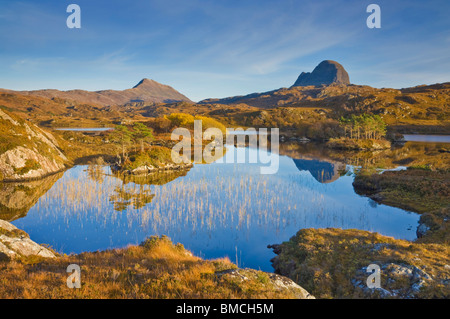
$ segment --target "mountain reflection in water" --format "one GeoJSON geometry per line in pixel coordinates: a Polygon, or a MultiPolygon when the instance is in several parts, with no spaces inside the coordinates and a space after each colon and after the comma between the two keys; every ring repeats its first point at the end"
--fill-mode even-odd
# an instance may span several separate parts
{"type": "Polygon", "coordinates": [[[333,182],[340,177],[339,170],[345,169],[345,165],[338,163],[333,163],[317,160],[293,159],[296,166],[300,171],[309,171],[312,176],[320,183],[328,183],[333,182]]]}

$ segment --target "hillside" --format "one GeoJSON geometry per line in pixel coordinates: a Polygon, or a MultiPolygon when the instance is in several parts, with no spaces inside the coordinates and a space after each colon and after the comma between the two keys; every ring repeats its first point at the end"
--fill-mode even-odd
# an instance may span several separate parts
{"type": "Polygon", "coordinates": [[[449,262],[449,249],[447,245],[414,243],[381,235],[376,233],[353,229],[344,229],[329,228],[325,229],[303,229],[283,244],[270,246],[277,255],[272,261],[276,273],[289,277],[317,297],[322,298],[359,299],[364,298],[385,299],[419,299],[448,298],[450,294],[450,288],[448,284],[450,273],[448,266],[449,262]],[[381,269],[380,288],[372,289],[367,287],[368,274],[367,269],[370,264],[378,265],[381,269]]]}
{"type": "Polygon", "coordinates": [[[16,91],[1,89],[0,91],[7,93],[17,93],[22,95],[26,95],[45,98],[49,99],[58,98],[71,101],[75,101],[81,103],[96,104],[102,106],[122,105],[128,103],[136,102],[159,103],[163,102],[166,103],[182,101],[191,102],[188,98],[169,86],[161,84],[155,81],[145,78],[132,88],[120,91],[121,90],[109,90],[93,91],[77,90],[61,91],[52,89],[29,91],[16,91]]]}
{"type": "Polygon", "coordinates": [[[407,126],[414,132],[414,126],[419,130],[421,126],[436,126],[440,132],[450,132],[450,82],[445,83],[425,86],[425,85],[397,90],[387,88],[379,89],[368,86],[335,84],[327,86],[300,86],[288,88],[282,88],[278,90],[220,99],[210,99],[201,101],[200,104],[226,105],[231,108],[238,105],[242,107],[244,105],[264,109],[260,114],[248,114],[257,117],[264,117],[264,112],[277,112],[268,109],[281,108],[285,109],[290,108],[293,113],[304,113],[309,110],[311,114],[326,114],[324,118],[336,119],[345,114],[362,113],[380,114],[387,124],[395,126],[407,126]]]}
{"type": "Polygon", "coordinates": [[[140,299],[163,299],[167,298],[180,299],[252,299],[256,298],[267,299],[315,299],[307,291],[289,279],[275,274],[249,269],[238,268],[227,258],[207,260],[195,256],[180,244],[175,244],[166,236],[159,237],[151,236],[138,246],[129,246],[125,248],[61,256],[33,242],[26,233],[16,228],[9,223],[0,221],[0,267],[2,267],[2,288],[0,292],[0,298],[38,298],[59,299],[78,298],[87,299],[98,298],[121,299],[127,298],[140,299]],[[71,264],[80,265],[82,276],[80,289],[67,289],[67,266],[71,264]]]}
{"type": "Polygon", "coordinates": [[[335,128],[339,119],[343,116],[366,113],[380,115],[388,126],[391,132],[445,134],[450,133],[450,82],[401,89],[375,88],[369,86],[350,84],[348,75],[343,66],[333,60],[322,61],[312,72],[302,72],[292,87],[260,93],[254,93],[243,96],[236,96],[220,99],[208,99],[195,103],[170,87],[145,78],[131,89],[121,91],[109,90],[93,92],[79,90],[63,91],[53,90],[23,91],[19,92],[0,89],[0,108],[13,112],[25,119],[31,119],[42,126],[65,127],[111,126],[125,122],[144,121],[149,117],[160,117],[174,113],[186,113],[213,117],[230,126],[277,127],[284,131],[290,131],[314,139],[327,139],[336,135],[335,128]]]}
{"type": "Polygon", "coordinates": [[[15,92],[0,92],[0,108],[16,115],[24,119],[29,120],[42,126],[63,127],[98,127],[104,126],[108,127],[112,126],[115,122],[119,122],[125,119],[141,118],[135,108],[124,106],[104,106],[97,104],[92,104],[58,98],[48,98],[30,95],[25,95],[15,92]]]}
{"type": "Polygon", "coordinates": [[[407,115],[413,115],[415,109],[420,108],[433,107],[438,108],[427,110],[431,113],[436,113],[440,109],[444,109],[450,107],[450,82],[426,86],[420,86],[398,90],[385,88],[379,89],[368,86],[358,85],[342,85],[336,84],[328,86],[314,87],[316,86],[300,86],[288,88],[283,88],[272,91],[260,93],[253,93],[248,95],[231,97],[220,99],[208,99],[200,101],[199,104],[221,104],[230,105],[243,103],[253,107],[264,108],[271,108],[283,106],[288,107],[332,107],[349,111],[379,111],[379,113],[390,114],[390,110],[385,108],[396,108],[398,111],[407,110],[407,115]]]}

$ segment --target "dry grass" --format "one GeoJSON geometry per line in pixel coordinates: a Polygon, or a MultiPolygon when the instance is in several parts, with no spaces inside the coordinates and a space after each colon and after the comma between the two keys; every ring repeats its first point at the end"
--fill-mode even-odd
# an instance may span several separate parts
{"type": "MultiPolygon", "coordinates": [[[[448,284],[450,277],[450,266],[449,247],[445,245],[431,244],[419,244],[384,236],[366,231],[333,229],[305,229],[300,231],[287,242],[283,243],[280,247],[281,253],[276,257],[274,265],[278,272],[294,280],[317,298],[360,298],[381,297],[375,293],[371,295],[354,284],[355,280],[360,281],[364,286],[368,274],[361,270],[371,264],[386,265],[392,263],[416,267],[425,271],[432,277],[433,281],[427,282],[415,298],[450,298],[450,288],[448,284]]],[[[398,291],[398,297],[403,297],[411,291],[411,281],[381,271],[381,287],[393,291],[398,291]]]]}
{"type": "MultiPolygon", "coordinates": [[[[263,280],[250,280],[241,282],[232,277],[226,276],[215,276],[216,272],[237,268],[227,259],[205,260],[194,256],[179,244],[175,245],[165,236],[149,238],[139,246],[132,246],[125,248],[92,253],[58,257],[52,260],[36,258],[28,258],[7,262],[0,262],[0,298],[43,298],[47,299],[68,298],[226,298],[294,298],[293,292],[276,290],[267,282],[263,280]],[[78,264],[81,268],[81,289],[69,289],[66,285],[67,276],[66,269],[69,264],[78,264]]],[[[265,275],[261,271],[260,278],[265,275]]]]}
{"type": "Polygon", "coordinates": [[[417,168],[409,168],[411,169],[400,171],[388,171],[381,174],[376,173],[372,174],[367,174],[362,171],[357,175],[353,184],[357,193],[374,196],[382,203],[421,213],[437,210],[450,206],[450,171],[446,170],[440,170],[432,171],[431,169],[417,168]]]}
{"type": "Polygon", "coordinates": [[[444,170],[433,170],[427,165],[421,165],[401,171],[387,171],[382,174],[374,173],[371,174],[364,171],[360,172],[356,177],[353,183],[356,192],[360,194],[368,196],[380,203],[404,209],[422,214],[420,220],[420,224],[425,224],[428,230],[418,241],[428,243],[437,243],[450,244],[450,172],[448,169],[444,170]]]}

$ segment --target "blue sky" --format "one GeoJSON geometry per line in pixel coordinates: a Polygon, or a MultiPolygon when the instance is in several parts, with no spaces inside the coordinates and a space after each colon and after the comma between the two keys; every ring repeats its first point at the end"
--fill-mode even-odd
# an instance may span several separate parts
{"type": "Polygon", "coordinates": [[[130,88],[145,77],[170,85],[195,101],[211,97],[224,97],[265,91],[291,86],[302,71],[311,71],[322,60],[329,59],[339,61],[348,71],[352,83],[396,88],[450,81],[450,1],[377,1],[347,0],[343,1],[257,0],[137,0],[133,1],[101,0],[62,0],[18,1],[0,0],[0,87],[18,90],[53,88],[64,90],[76,88],[90,90],[130,88]],[[382,29],[368,29],[366,8],[371,2],[381,6],[382,29]],[[81,7],[82,29],[68,29],[66,8],[73,2],[81,7]]]}

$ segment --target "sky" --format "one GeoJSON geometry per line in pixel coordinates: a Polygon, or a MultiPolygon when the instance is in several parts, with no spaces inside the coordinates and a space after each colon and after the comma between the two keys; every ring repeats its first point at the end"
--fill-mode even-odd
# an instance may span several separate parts
{"type": "Polygon", "coordinates": [[[0,87],[14,90],[55,89],[65,90],[74,89],[94,90],[111,89],[121,90],[133,87],[143,78],[149,78],[171,86],[194,101],[268,91],[292,85],[302,71],[310,72],[323,60],[334,60],[342,64],[349,74],[351,83],[382,87],[399,88],[450,81],[450,0],[409,1],[351,0],[334,1],[284,0],[136,0],[132,1],[104,0],[26,0],[20,1],[0,0],[0,87]],[[381,7],[381,29],[368,29],[366,7],[373,2],[381,7]],[[81,11],[81,29],[69,29],[66,24],[68,4],[79,4],[81,11]]]}

